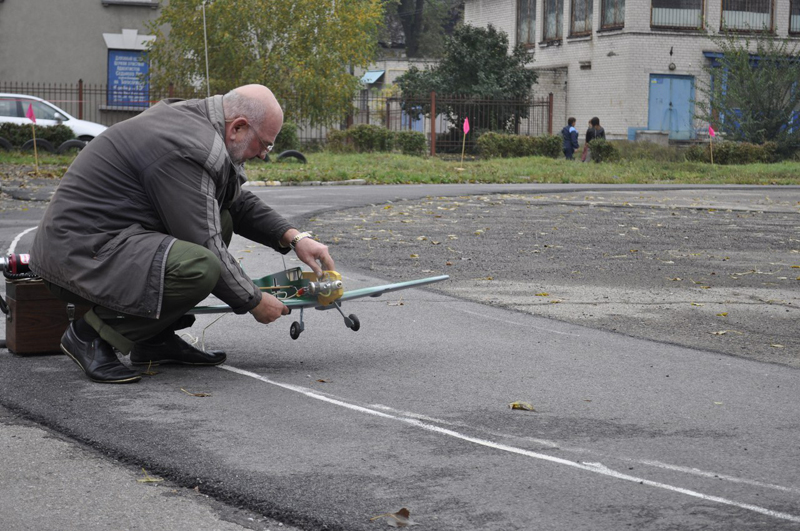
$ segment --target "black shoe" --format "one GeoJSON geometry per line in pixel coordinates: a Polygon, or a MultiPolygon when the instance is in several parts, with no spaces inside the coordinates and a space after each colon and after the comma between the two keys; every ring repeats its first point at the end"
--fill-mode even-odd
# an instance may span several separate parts
{"type": "Polygon", "coordinates": [[[226,355],[224,351],[215,351],[205,352],[194,347],[173,333],[165,342],[141,342],[134,345],[130,355],[131,365],[140,365],[179,364],[199,366],[209,366],[218,365],[226,361],[226,355]]]}
{"type": "Polygon", "coordinates": [[[132,383],[141,380],[141,375],[133,371],[120,362],[111,346],[103,339],[96,337],[89,341],[82,340],[77,334],[74,321],[72,322],[62,337],[61,342],[61,350],[75,361],[92,381],[100,383],[132,383]]]}

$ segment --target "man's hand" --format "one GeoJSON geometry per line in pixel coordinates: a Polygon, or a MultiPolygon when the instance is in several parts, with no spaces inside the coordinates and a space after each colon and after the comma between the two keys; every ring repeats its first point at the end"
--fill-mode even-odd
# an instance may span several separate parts
{"type": "Polygon", "coordinates": [[[328,251],[328,247],[312,238],[303,238],[295,245],[295,252],[298,258],[308,265],[314,272],[320,279],[324,270],[334,271],[334,262],[328,251]]]}
{"type": "Polygon", "coordinates": [[[268,324],[278,319],[281,315],[285,315],[289,313],[290,309],[275,297],[273,295],[264,293],[260,302],[257,306],[249,311],[259,323],[268,324]]]}

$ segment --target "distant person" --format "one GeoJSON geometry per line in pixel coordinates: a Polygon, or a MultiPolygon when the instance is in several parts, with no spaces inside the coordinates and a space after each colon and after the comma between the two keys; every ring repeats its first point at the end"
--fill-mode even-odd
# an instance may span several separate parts
{"type": "Polygon", "coordinates": [[[583,162],[591,161],[591,152],[589,144],[592,140],[601,138],[605,140],[605,132],[602,126],[600,126],[600,122],[598,117],[592,117],[589,122],[589,128],[587,129],[583,151],[581,158],[583,162]]]}
{"type": "Polygon", "coordinates": [[[574,126],[577,118],[571,117],[567,119],[569,124],[562,129],[561,133],[563,140],[563,151],[567,160],[573,160],[573,154],[579,148],[578,133],[574,126]]]}

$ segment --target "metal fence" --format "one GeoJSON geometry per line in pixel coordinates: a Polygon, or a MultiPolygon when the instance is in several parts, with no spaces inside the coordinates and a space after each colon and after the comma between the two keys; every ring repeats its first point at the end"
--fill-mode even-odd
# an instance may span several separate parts
{"type": "MultiPolygon", "coordinates": [[[[300,116],[297,120],[299,142],[306,147],[324,146],[329,131],[359,124],[370,124],[382,126],[394,131],[407,130],[418,131],[425,134],[431,148],[431,154],[461,151],[464,119],[468,119],[473,133],[466,142],[471,143],[478,133],[489,130],[529,136],[552,134],[553,95],[516,100],[482,99],[463,96],[438,96],[434,93],[419,97],[387,96],[373,90],[363,90],[354,100],[351,115],[342,117],[341,122],[330,126],[312,126],[300,116]]],[[[118,93],[104,85],[74,84],[55,84],[0,82],[0,92],[35,96],[51,102],[76,118],[103,124],[109,126],[134,116],[165,98],[190,98],[205,97],[205,93],[187,93],[174,90],[118,93]]],[[[287,100],[285,104],[291,108],[294,102],[287,100]]]]}

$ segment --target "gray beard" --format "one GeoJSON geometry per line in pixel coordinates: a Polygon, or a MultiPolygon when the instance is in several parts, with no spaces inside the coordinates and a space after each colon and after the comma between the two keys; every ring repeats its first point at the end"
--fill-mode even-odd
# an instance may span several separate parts
{"type": "Polygon", "coordinates": [[[252,141],[252,137],[253,133],[251,129],[248,133],[245,139],[240,142],[235,143],[228,149],[229,155],[232,161],[236,165],[242,165],[245,161],[244,156],[244,152],[252,141]]]}

